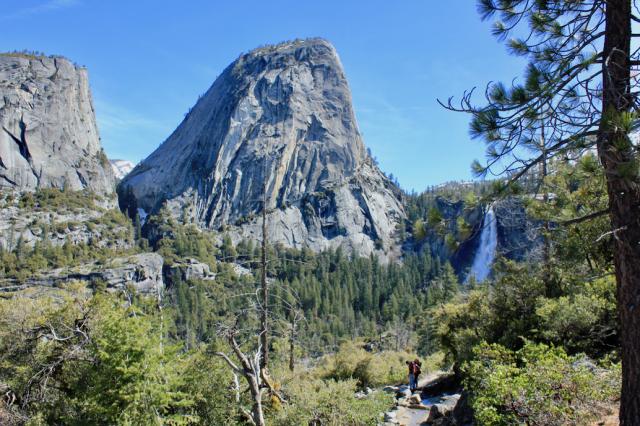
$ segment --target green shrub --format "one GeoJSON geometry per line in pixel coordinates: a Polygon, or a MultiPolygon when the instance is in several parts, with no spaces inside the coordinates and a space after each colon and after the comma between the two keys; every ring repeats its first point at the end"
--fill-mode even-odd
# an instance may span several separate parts
{"type": "Polygon", "coordinates": [[[616,346],[617,332],[616,287],[615,279],[610,276],[590,282],[583,283],[579,288],[578,292],[554,299],[542,298],[538,301],[536,312],[541,321],[542,336],[549,341],[563,346],[572,352],[585,352],[592,356],[600,356],[604,354],[605,348],[616,346]]]}
{"type": "Polygon", "coordinates": [[[393,395],[380,391],[376,391],[360,399],[356,398],[357,383],[356,379],[340,381],[303,378],[296,379],[285,386],[284,390],[289,397],[289,404],[284,405],[282,409],[272,414],[273,424],[284,426],[295,426],[311,424],[319,424],[329,426],[352,426],[377,425],[381,419],[381,413],[390,409],[393,403],[393,395]]]}
{"type": "Polygon", "coordinates": [[[190,359],[176,345],[172,345],[162,334],[163,319],[152,312],[145,314],[135,307],[125,307],[122,300],[113,295],[101,294],[92,297],[83,283],[68,283],[57,289],[38,294],[36,288],[18,294],[13,298],[0,300],[0,382],[5,383],[14,391],[21,402],[19,409],[23,420],[29,419],[28,424],[104,424],[143,425],[160,424],[183,425],[193,423],[198,419],[191,413],[195,403],[189,384],[190,359]]]}
{"type": "Polygon", "coordinates": [[[563,349],[527,342],[523,348],[515,352],[509,350],[498,344],[481,344],[474,349],[475,359],[464,366],[465,388],[470,391],[471,401],[478,425],[509,425],[514,424],[549,425],[586,424],[588,420],[601,411],[619,397],[620,387],[620,367],[617,363],[606,368],[599,367],[579,356],[568,356],[563,349]]]}
{"type": "MultiPolygon", "coordinates": [[[[405,382],[407,369],[405,361],[416,358],[415,354],[404,352],[386,351],[375,353],[368,352],[353,342],[342,344],[337,354],[325,356],[317,371],[323,379],[344,380],[355,379],[360,388],[374,387],[405,382]]],[[[426,367],[423,373],[427,373],[426,367]]]]}
{"type": "Polygon", "coordinates": [[[101,197],[87,190],[79,191],[73,191],[65,189],[51,188],[40,188],[33,192],[26,192],[21,195],[18,204],[19,207],[25,209],[34,209],[46,211],[54,211],[60,209],[70,210],[87,209],[98,209],[95,203],[101,197]]]}

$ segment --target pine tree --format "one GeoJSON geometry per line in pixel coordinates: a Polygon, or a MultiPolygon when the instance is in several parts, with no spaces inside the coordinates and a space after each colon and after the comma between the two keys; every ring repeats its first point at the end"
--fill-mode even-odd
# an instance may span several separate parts
{"type": "Polygon", "coordinates": [[[621,425],[640,425],[640,311],[637,307],[640,290],[640,232],[640,176],[638,172],[637,148],[628,136],[637,121],[637,95],[631,79],[632,67],[638,65],[638,51],[631,52],[631,22],[640,20],[632,11],[632,0],[598,0],[584,1],[562,0],[479,0],[479,9],[484,19],[499,15],[493,33],[503,40],[513,33],[524,35],[508,40],[509,51],[529,59],[526,81],[535,73],[541,83],[540,91],[528,92],[526,86],[515,82],[510,89],[499,83],[490,85],[486,92],[486,105],[478,107],[472,103],[470,92],[465,94],[459,107],[454,106],[450,99],[447,108],[472,113],[471,133],[476,136],[484,138],[488,145],[488,160],[486,165],[474,165],[479,173],[503,171],[514,181],[524,176],[544,160],[562,156],[568,152],[596,148],[606,179],[610,206],[599,214],[608,214],[611,221],[610,233],[615,239],[614,254],[622,337],[622,365],[623,379],[620,416],[621,425]],[[526,157],[521,156],[522,148],[530,138],[533,118],[538,118],[542,112],[557,136],[542,154],[526,157]]]}

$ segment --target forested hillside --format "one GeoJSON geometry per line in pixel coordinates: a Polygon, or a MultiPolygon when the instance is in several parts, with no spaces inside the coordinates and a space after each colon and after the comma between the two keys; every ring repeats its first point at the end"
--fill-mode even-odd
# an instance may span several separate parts
{"type": "MultiPolygon", "coordinates": [[[[461,152],[457,128],[448,127],[446,136],[408,153],[448,176],[420,193],[403,191],[397,178],[383,173],[359,129],[345,69],[357,77],[365,126],[388,138],[392,158],[409,128],[413,139],[424,140],[417,124],[426,118],[417,82],[446,87],[460,75],[469,77],[478,52],[432,50],[447,56],[446,80],[436,71],[444,58],[432,57],[427,67],[397,58],[382,68],[396,87],[410,74],[421,73],[402,109],[380,96],[357,56],[386,58],[383,49],[403,50],[390,39],[363,54],[374,38],[360,37],[346,4],[330,10],[331,22],[349,17],[346,33],[355,40],[343,64],[334,45],[322,38],[294,39],[242,52],[211,84],[212,67],[177,62],[185,80],[210,84],[166,140],[131,170],[116,177],[102,146],[87,71],[62,57],[25,52],[0,54],[0,418],[0,425],[249,425],[366,426],[640,425],[640,187],[637,25],[640,21],[636,0],[478,0],[479,17],[492,22],[491,33],[526,64],[521,77],[439,100],[440,112],[469,114],[469,136],[484,143],[486,157],[471,164],[474,180],[448,174],[461,152]],[[399,127],[386,134],[389,122],[399,127]]],[[[160,124],[103,101],[102,123],[107,133],[130,128],[167,129],[160,124]]],[[[464,21],[460,7],[442,3],[436,14],[450,32],[441,42],[447,48],[464,21]]],[[[73,6],[83,2],[47,2],[0,17],[9,29],[9,22],[73,6]]],[[[243,4],[241,28],[262,28],[272,12],[261,8],[261,25],[252,25],[253,8],[243,4]]],[[[478,60],[497,73],[511,66],[489,55],[478,60]]],[[[312,21],[327,11],[301,3],[295,6],[312,21]]],[[[391,37],[395,15],[385,16],[385,37],[391,37]]],[[[165,30],[181,41],[174,16],[165,30]]],[[[142,74],[149,80],[167,70],[146,68],[142,74]]],[[[144,56],[173,56],[168,46],[144,56]]],[[[144,99],[137,85],[131,96],[144,99]]]]}
{"type": "MultiPolygon", "coordinates": [[[[452,368],[458,375],[479,421],[489,424],[500,419],[519,419],[524,413],[541,421],[559,424],[601,414],[609,410],[619,391],[618,332],[610,243],[605,220],[572,222],[566,218],[589,215],[607,200],[594,157],[588,154],[572,165],[556,164],[538,191],[555,194],[547,200],[530,194],[521,195],[528,215],[535,219],[550,251],[544,263],[498,259],[491,281],[463,285],[447,259],[432,254],[428,244],[414,245],[400,263],[382,263],[375,257],[354,257],[336,249],[320,253],[268,245],[266,254],[269,295],[271,373],[283,399],[296,398],[294,406],[265,402],[266,419],[306,418],[333,405],[322,397],[297,400],[307,387],[322,384],[323,392],[343,392],[344,405],[331,421],[339,422],[357,415],[361,424],[369,424],[365,412],[375,406],[378,414],[392,406],[385,395],[356,400],[356,390],[403,381],[404,361],[415,354],[433,360],[429,368],[452,368]],[[557,385],[578,392],[580,402],[553,395],[557,385]],[[508,406],[499,403],[516,389],[532,392],[508,406]],[[553,414],[546,413],[550,406],[533,402],[540,397],[557,407],[553,414]],[[543,365],[565,368],[561,376],[543,365]]],[[[250,240],[234,245],[228,236],[182,224],[162,212],[145,223],[129,224],[127,234],[110,237],[136,242],[124,252],[85,249],[69,242],[55,247],[45,240],[30,248],[23,243],[2,252],[4,277],[18,283],[23,279],[15,267],[17,259],[33,274],[50,267],[70,267],[108,256],[156,251],[164,260],[164,289],[156,295],[138,295],[134,288],[105,292],[108,287],[98,279],[68,283],[55,288],[3,289],[3,384],[15,402],[3,415],[8,421],[20,423],[24,419],[91,423],[101,415],[115,422],[162,418],[199,423],[243,421],[241,407],[222,383],[233,383],[233,373],[215,353],[226,348],[225,333],[231,326],[243,350],[251,350],[260,322],[260,309],[254,292],[260,288],[261,247],[250,240]],[[129,365],[126,375],[108,384],[100,382],[120,370],[118,365],[129,365]],[[131,369],[130,351],[140,354],[139,370],[131,369]],[[112,385],[115,395],[100,389],[112,385]],[[89,365],[101,365],[99,372],[89,365]]],[[[429,224],[437,199],[456,204],[460,197],[436,191],[408,197],[409,218],[426,217],[423,226],[436,237],[447,239],[446,219],[429,224]]],[[[91,198],[64,192],[54,196],[34,195],[40,209],[69,198],[87,204],[91,198]]],[[[480,191],[469,191],[460,212],[478,207],[480,191]]]]}

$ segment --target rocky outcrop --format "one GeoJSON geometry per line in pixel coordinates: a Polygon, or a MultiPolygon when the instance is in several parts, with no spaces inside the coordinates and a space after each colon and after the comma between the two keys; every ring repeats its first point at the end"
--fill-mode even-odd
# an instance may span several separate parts
{"type": "Polygon", "coordinates": [[[118,211],[112,197],[102,197],[92,194],[66,193],[56,193],[61,200],[54,204],[33,202],[34,206],[25,201],[35,199],[32,193],[4,192],[0,194],[0,247],[6,250],[14,250],[19,240],[28,246],[32,246],[39,241],[46,241],[54,246],[61,246],[68,242],[72,244],[89,244],[94,247],[109,248],[119,250],[131,248],[134,244],[133,230],[127,218],[118,211]]]}
{"type": "Polygon", "coordinates": [[[30,277],[24,282],[19,282],[13,279],[0,280],[0,292],[15,291],[30,287],[53,287],[74,280],[84,281],[93,283],[104,282],[108,290],[116,291],[131,287],[137,292],[143,294],[155,294],[163,290],[164,286],[162,271],[163,263],[163,257],[156,253],[143,253],[126,257],[114,258],[103,265],[96,263],[90,263],[70,268],[63,268],[45,271],[30,277]]]}
{"type": "Polygon", "coordinates": [[[339,245],[363,255],[375,252],[391,257],[396,255],[396,225],[405,217],[397,188],[380,172],[369,157],[357,128],[346,77],[334,48],[324,39],[309,39],[260,48],[242,56],[230,65],[199,100],[173,134],[153,153],[124,178],[119,188],[124,210],[135,211],[139,208],[154,214],[165,204],[174,217],[213,229],[231,227],[230,233],[234,239],[259,237],[261,231],[259,217],[263,207],[262,198],[266,198],[269,241],[297,248],[308,247],[317,251],[339,245]]]}
{"type": "Polygon", "coordinates": [[[73,190],[87,189],[100,194],[113,193],[115,183],[112,170],[100,144],[86,70],[60,57],[47,57],[22,54],[0,54],[0,188],[22,191],[48,187],[67,188],[73,190]]]}
{"type": "Polygon", "coordinates": [[[211,280],[215,278],[215,274],[212,273],[209,265],[192,258],[188,258],[183,260],[168,267],[167,273],[172,282],[177,279],[184,281],[193,280],[211,280]]]}
{"type": "Polygon", "coordinates": [[[143,253],[123,258],[116,258],[106,265],[105,269],[94,273],[100,279],[104,280],[107,284],[107,288],[118,289],[122,289],[131,284],[138,293],[155,293],[164,287],[162,271],[163,263],[163,257],[156,253],[143,253]]]}

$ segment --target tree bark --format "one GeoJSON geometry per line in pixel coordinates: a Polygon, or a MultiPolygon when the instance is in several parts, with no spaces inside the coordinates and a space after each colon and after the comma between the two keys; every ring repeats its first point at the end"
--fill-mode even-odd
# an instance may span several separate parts
{"type": "Polygon", "coordinates": [[[598,134],[598,154],[605,170],[609,199],[610,215],[614,240],[614,258],[617,287],[618,306],[621,330],[622,378],[622,391],[620,409],[620,426],[640,425],[640,214],[640,182],[636,170],[629,171],[635,160],[634,149],[623,129],[613,124],[612,120],[616,115],[631,110],[630,79],[631,0],[607,0],[606,5],[603,75],[602,116],[598,134]]]}
{"type": "Polygon", "coordinates": [[[262,393],[259,384],[256,380],[250,380],[250,390],[253,400],[252,412],[253,420],[256,426],[265,426],[265,423],[262,406],[262,393]]]}
{"type": "Polygon", "coordinates": [[[268,315],[268,295],[267,272],[267,228],[266,224],[267,204],[266,205],[267,199],[266,193],[267,189],[266,184],[266,174],[265,174],[263,190],[262,233],[261,262],[261,301],[262,305],[261,310],[261,322],[260,337],[261,351],[260,368],[266,372],[268,368],[269,354],[269,341],[268,336],[269,332],[268,315]]]}
{"type": "Polygon", "coordinates": [[[291,324],[291,333],[289,341],[289,370],[293,373],[295,366],[295,342],[296,324],[295,317],[296,316],[292,315],[291,324]]]}

